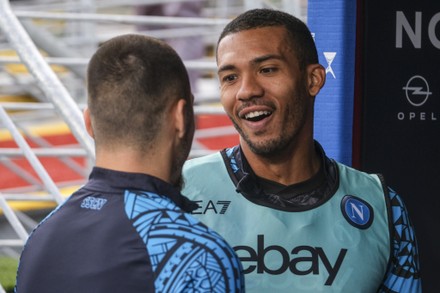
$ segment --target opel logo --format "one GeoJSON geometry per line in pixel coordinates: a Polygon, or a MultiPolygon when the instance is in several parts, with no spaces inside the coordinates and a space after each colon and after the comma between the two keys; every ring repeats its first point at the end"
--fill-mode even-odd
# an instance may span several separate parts
{"type": "Polygon", "coordinates": [[[405,87],[402,88],[405,92],[408,102],[412,105],[418,107],[424,105],[428,99],[432,92],[429,91],[429,85],[425,78],[419,75],[415,75],[409,79],[405,87]]]}

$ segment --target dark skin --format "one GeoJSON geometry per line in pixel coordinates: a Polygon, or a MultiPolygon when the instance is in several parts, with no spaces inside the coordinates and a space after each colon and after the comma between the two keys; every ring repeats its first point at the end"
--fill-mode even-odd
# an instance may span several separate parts
{"type": "Polygon", "coordinates": [[[273,26],[242,31],[228,35],[220,41],[217,53],[218,72],[221,89],[221,101],[226,112],[236,127],[240,135],[240,143],[244,153],[251,167],[258,176],[286,185],[294,184],[309,179],[319,170],[320,161],[314,149],[313,132],[313,114],[315,97],[325,83],[325,69],[319,64],[311,64],[301,71],[295,52],[287,40],[287,32],[283,26],[273,26]]]}

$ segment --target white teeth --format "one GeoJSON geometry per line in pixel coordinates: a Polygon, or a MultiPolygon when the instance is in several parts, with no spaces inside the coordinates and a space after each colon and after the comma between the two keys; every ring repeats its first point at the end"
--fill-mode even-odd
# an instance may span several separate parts
{"type": "Polygon", "coordinates": [[[256,111],[248,113],[245,116],[246,119],[250,119],[258,116],[264,115],[268,115],[271,113],[268,111],[256,111]]]}

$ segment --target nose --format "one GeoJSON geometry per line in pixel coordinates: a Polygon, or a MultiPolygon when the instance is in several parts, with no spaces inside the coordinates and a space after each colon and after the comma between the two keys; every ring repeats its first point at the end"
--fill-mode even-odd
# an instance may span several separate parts
{"type": "Polygon", "coordinates": [[[251,74],[246,74],[248,75],[243,75],[241,80],[240,87],[237,93],[236,98],[239,100],[248,100],[253,98],[260,97],[262,96],[264,92],[263,88],[256,77],[255,76],[251,74]]]}

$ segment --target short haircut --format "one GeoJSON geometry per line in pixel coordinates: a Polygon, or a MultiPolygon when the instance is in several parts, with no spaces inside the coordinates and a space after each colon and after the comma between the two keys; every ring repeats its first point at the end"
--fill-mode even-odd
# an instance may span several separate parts
{"type": "Polygon", "coordinates": [[[217,42],[217,47],[221,40],[228,35],[240,32],[241,31],[266,27],[279,26],[285,27],[287,32],[288,41],[295,53],[300,66],[301,70],[305,69],[308,64],[315,64],[319,62],[316,46],[310,31],[305,23],[296,17],[285,12],[269,9],[253,9],[242,13],[225,26],[217,42]]]}
{"type": "Polygon", "coordinates": [[[123,143],[135,148],[143,148],[151,146],[159,132],[166,117],[166,110],[174,102],[182,98],[188,101],[188,105],[192,107],[192,97],[188,75],[182,60],[172,48],[164,42],[144,35],[134,34],[128,34],[115,37],[103,43],[90,60],[87,73],[88,105],[91,116],[96,143],[112,145],[123,143]]]}

